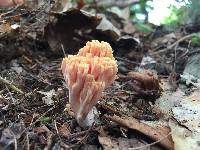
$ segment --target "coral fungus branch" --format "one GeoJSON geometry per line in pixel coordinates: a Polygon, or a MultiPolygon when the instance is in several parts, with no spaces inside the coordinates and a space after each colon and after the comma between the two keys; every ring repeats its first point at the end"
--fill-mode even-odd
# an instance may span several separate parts
{"type": "Polygon", "coordinates": [[[103,90],[108,86],[114,81],[118,70],[116,61],[113,56],[112,47],[106,42],[101,42],[92,40],[94,41],[88,42],[87,41],[87,45],[80,49],[77,55],[70,55],[63,59],[61,67],[63,74],[69,90],[69,101],[72,109],[78,122],[81,123],[87,116],[90,111],[100,98],[103,90]]]}

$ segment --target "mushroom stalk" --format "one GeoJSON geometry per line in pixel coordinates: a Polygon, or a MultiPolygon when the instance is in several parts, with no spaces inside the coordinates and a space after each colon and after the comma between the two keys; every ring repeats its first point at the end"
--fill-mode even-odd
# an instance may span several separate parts
{"type": "Polygon", "coordinates": [[[98,114],[96,107],[95,106],[93,107],[92,108],[87,115],[83,120],[81,118],[80,121],[78,117],[77,120],[78,124],[82,127],[85,127],[92,126],[95,121],[96,123],[98,114]]]}

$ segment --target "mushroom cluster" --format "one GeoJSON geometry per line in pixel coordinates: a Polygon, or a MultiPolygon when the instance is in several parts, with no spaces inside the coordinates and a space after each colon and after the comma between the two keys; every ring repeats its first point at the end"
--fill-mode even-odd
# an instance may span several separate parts
{"type": "Polygon", "coordinates": [[[86,119],[88,114],[100,98],[104,89],[110,85],[115,80],[118,69],[117,68],[117,64],[115,59],[113,56],[113,52],[111,46],[106,42],[101,42],[94,40],[90,41],[92,42],[87,42],[85,46],[79,50],[78,55],[70,55],[64,58],[62,62],[61,69],[69,90],[69,101],[71,108],[75,115],[76,120],[80,124],[86,119]]]}

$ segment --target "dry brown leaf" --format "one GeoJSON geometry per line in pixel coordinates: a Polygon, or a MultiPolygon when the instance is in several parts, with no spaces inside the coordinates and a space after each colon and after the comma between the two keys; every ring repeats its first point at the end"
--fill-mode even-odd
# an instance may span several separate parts
{"type": "Polygon", "coordinates": [[[37,127],[33,129],[35,133],[39,134],[46,133],[50,132],[50,130],[44,125],[40,127],[37,127]]]}
{"type": "Polygon", "coordinates": [[[0,25],[0,35],[6,33],[10,33],[12,29],[10,23],[8,22],[4,22],[4,23],[0,25]]]}
{"type": "MultiPolygon", "coordinates": [[[[116,138],[108,136],[104,136],[104,137],[99,136],[98,138],[101,145],[103,146],[104,150],[128,150],[128,149],[140,147],[145,146],[145,144],[136,139],[119,138],[116,138]]],[[[147,147],[145,147],[141,149],[139,150],[146,150],[150,149],[147,147]]]]}
{"type": "Polygon", "coordinates": [[[105,16],[95,15],[83,10],[72,8],[71,8],[66,11],[61,13],[51,13],[54,17],[50,23],[45,27],[45,33],[44,31],[45,38],[47,41],[50,47],[53,52],[60,53],[62,52],[62,48],[64,48],[65,52],[69,54],[74,53],[83,46],[83,43],[90,40],[92,35],[93,39],[108,41],[116,41],[119,37],[121,32],[108,20],[105,16]]]}
{"type": "Polygon", "coordinates": [[[33,120],[33,116],[26,116],[23,120],[26,126],[29,126],[33,120]]]}
{"type": "Polygon", "coordinates": [[[152,72],[148,70],[144,70],[143,72],[129,72],[127,76],[131,78],[133,83],[130,85],[132,86],[134,91],[140,96],[146,96],[154,98],[156,98],[160,96],[162,92],[162,89],[160,85],[160,82],[157,75],[156,75],[152,72]]]}
{"type": "Polygon", "coordinates": [[[200,91],[198,90],[197,90],[190,96],[183,99],[177,107],[172,108],[173,116],[181,125],[185,126],[190,130],[193,132],[199,132],[200,134],[200,91]]]}
{"type": "Polygon", "coordinates": [[[70,128],[68,124],[66,123],[65,123],[58,129],[60,134],[60,135],[66,138],[70,135],[70,128]]]}
{"type": "Polygon", "coordinates": [[[172,138],[174,142],[174,149],[177,150],[199,150],[200,148],[199,141],[200,137],[200,133],[193,133],[186,128],[185,129],[182,125],[181,127],[177,122],[171,120],[169,124],[169,125],[173,132],[172,133],[172,138]]]}

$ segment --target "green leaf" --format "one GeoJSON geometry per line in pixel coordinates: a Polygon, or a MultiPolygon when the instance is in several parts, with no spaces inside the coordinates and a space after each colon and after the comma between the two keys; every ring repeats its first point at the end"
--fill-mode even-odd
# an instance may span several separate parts
{"type": "Polygon", "coordinates": [[[50,117],[42,117],[40,120],[40,121],[42,124],[46,124],[50,122],[51,118],[50,120],[50,117]]]}
{"type": "Polygon", "coordinates": [[[136,26],[136,27],[139,31],[146,32],[152,32],[153,30],[153,29],[150,25],[141,23],[137,23],[136,26]]]}
{"type": "Polygon", "coordinates": [[[199,47],[200,45],[200,34],[196,34],[198,35],[194,35],[191,40],[191,45],[195,47],[199,47]]]}

